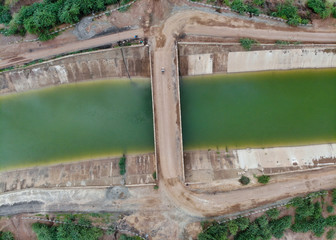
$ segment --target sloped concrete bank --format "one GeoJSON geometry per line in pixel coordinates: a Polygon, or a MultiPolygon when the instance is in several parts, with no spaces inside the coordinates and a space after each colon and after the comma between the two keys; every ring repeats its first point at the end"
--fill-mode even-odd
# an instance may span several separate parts
{"type": "Polygon", "coordinates": [[[83,81],[100,79],[128,77],[128,70],[130,77],[143,77],[150,78],[149,65],[149,60],[148,47],[144,46],[131,47],[103,50],[79,54],[68,56],[27,67],[27,68],[5,72],[0,74],[0,94],[15,92],[20,92],[56,85],[83,81]]]}
{"type": "Polygon", "coordinates": [[[258,51],[240,52],[230,52],[228,55],[228,62],[227,71],[228,73],[256,71],[275,70],[300,69],[307,68],[332,68],[336,67],[336,48],[304,48],[300,49],[271,50],[258,51]]]}

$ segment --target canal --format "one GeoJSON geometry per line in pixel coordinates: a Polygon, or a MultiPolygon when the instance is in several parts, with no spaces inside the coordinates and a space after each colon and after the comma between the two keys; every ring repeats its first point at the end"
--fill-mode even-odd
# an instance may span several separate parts
{"type": "Polygon", "coordinates": [[[44,164],[48,163],[66,161],[135,152],[154,152],[153,137],[153,127],[150,80],[135,80],[131,81],[123,79],[121,80],[99,81],[66,85],[18,94],[7,95],[0,98],[0,169],[44,164]]]}
{"type": "Polygon", "coordinates": [[[336,142],[336,69],[323,69],[319,70],[305,70],[275,71],[248,73],[232,74],[213,76],[184,77],[181,82],[181,99],[182,125],[184,148],[187,150],[199,148],[204,149],[210,149],[230,147],[238,148],[247,147],[263,147],[297,145],[332,142],[336,142]]]}
{"type": "MultiPolygon", "coordinates": [[[[251,73],[188,77],[181,79],[181,101],[183,142],[185,150],[200,149],[262,147],[297,145],[336,142],[336,68],[316,70],[274,71],[251,73]]],[[[126,153],[154,152],[152,110],[150,80],[133,80],[119,79],[71,84],[17,94],[0,96],[0,170],[4,169],[95,158],[126,153]]]]}

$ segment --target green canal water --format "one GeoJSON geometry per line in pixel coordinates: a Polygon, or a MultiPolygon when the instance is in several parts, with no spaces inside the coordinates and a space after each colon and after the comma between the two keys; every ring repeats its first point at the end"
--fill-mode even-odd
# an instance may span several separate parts
{"type": "Polygon", "coordinates": [[[134,152],[154,152],[150,80],[136,80],[132,82],[125,79],[66,85],[20,94],[16,94],[0,97],[0,169],[43,164],[71,160],[134,152]]]}
{"type": "MultiPolygon", "coordinates": [[[[72,84],[18,94],[0,96],[0,170],[4,169],[107,156],[125,153],[154,152],[150,80],[136,80],[132,82],[123,79],[72,84]]],[[[184,149],[238,147],[259,147],[336,142],[336,69],[325,69],[323,70],[304,70],[250,73],[184,78],[181,82],[181,103],[184,149]]]]}
{"type": "Polygon", "coordinates": [[[324,69],[322,70],[304,70],[232,74],[217,76],[207,76],[184,78],[181,82],[181,99],[182,125],[184,148],[189,149],[199,148],[210,149],[227,147],[256,147],[281,146],[295,144],[308,144],[332,142],[336,142],[336,69],[324,69]]]}

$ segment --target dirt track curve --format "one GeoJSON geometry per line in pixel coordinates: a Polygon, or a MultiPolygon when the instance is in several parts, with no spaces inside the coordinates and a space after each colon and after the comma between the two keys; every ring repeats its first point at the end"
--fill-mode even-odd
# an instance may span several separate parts
{"type": "Polygon", "coordinates": [[[327,170],[322,173],[318,172],[308,174],[307,176],[299,175],[290,182],[271,184],[266,186],[222,193],[212,194],[199,194],[191,191],[184,185],[183,180],[182,151],[180,141],[180,115],[178,78],[176,73],[175,36],[183,32],[189,34],[232,37],[257,36],[266,39],[275,39],[302,41],[325,42],[336,42],[336,33],[275,30],[267,29],[260,29],[220,26],[228,22],[228,18],[197,11],[188,11],[175,14],[166,21],[160,33],[155,36],[154,52],[153,85],[157,156],[160,168],[160,184],[177,205],[192,214],[203,216],[213,216],[248,208],[252,205],[258,205],[291,196],[295,194],[318,190],[322,188],[334,187],[336,169],[327,170]],[[161,67],[165,67],[165,72],[161,73],[161,67]],[[210,24],[210,27],[203,24],[210,24]],[[306,181],[309,175],[309,182],[306,181]]]}

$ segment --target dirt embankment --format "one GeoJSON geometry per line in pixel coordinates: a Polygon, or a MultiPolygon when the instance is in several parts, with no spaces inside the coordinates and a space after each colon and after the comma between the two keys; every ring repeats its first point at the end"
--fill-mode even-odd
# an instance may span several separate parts
{"type": "Polygon", "coordinates": [[[149,59],[148,48],[140,46],[141,47],[133,47],[103,50],[95,52],[91,52],[65,57],[29,67],[23,69],[10,71],[0,74],[0,93],[19,92],[55,85],[90,80],[127,77],[128,75],[127,70],[131,77],[143,77],[147,78],[150,76],[149,69],[149,59]]]}
{"type": "Polygon", "coordinates": [[[120,169],[118,164],[120,159],[119,157],[100,159],[93,159],[88,161],[84,161],[46,166],[41,166],[32,168],[17,170],[13,170],[0,173],[0,193],[31,188],[53,188],[76,187],[108,186],[148,184],[154,184],[153,172],[156,171],[156,164],[154,154],[148,153],[149,154],[127,155],[126,168],[126,173],[124,176],[120,175],[120,169]]]}

